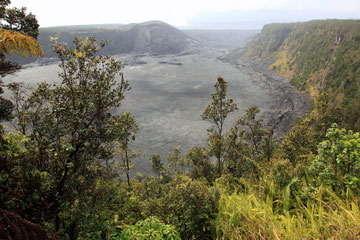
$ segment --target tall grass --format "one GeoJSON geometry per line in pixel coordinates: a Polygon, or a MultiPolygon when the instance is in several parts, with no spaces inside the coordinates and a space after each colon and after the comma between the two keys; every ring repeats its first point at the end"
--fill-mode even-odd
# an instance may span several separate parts
{"type": "Polygon", "coordinates": [[[321,188],[311,201],[305,203],[298,199],[290,204],[290,187],[285,188],[280,195],[280,200],[274,200],[274,187],[270,185],[270,191],[265,194],[259,190],[251,189],[244,193],[237,193],[229,194],[225,192],[222,193],[219,204],[219,214],[216,220],[217,239],[301,239],[360,239],[360,218],[359,199],[353,196],[349,193],[344,200],[341,199],[329,189],[321,188]]]}

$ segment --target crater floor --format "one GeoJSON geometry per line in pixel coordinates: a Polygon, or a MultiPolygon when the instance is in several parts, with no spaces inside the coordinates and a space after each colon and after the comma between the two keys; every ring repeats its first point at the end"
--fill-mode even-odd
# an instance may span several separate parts
{"type": "MultiPolygon", "coordinates": [[[[238,62],[228,59],[223,51],[209,48],[204,48],[173,55],[166,55],[156,56],[131,54],[113,56],[122,61],[125,66],[123,70],[124,76],[129,82],[132,89],[128,92],[122,106],[117,110],[119,114],[129,110],[135,117],[140,128],[138,138],[133,144],[133,148],[144,150],[139,159],[134,161],[135,171],[147,175],[151,170],[149,158],[153,153],[158,153],[164,158],[173,147],[180,145],[183,152],[196,145],[205,146],[207,135],[206,129],[211,125],[200,118],[203,111],[210,102],[217,76],[221,75],[228,83],[228,97],[233,99],[238,105],[239,110],[229,116],[227,120],[227,127],[234,123],[238,118],[244,114],[245,109],[255,105],[261,110],[260,114],[267,124],[275,127],[275,134],[280,136],[291,127],[292,122],[308,110],[308,101],[306,97],[295,92],[287,80],[266,69],[255,63],[246,61],[238,62]]],[[[51,83],[60,81],[57,75],[58,67],[56,62],[36,62],[25,66],[26,68],[15,74],[4,78],[5,83],[13,81],[22,82],[31,87],[35,87],[40,82],[46,81],[51,83]]]]}

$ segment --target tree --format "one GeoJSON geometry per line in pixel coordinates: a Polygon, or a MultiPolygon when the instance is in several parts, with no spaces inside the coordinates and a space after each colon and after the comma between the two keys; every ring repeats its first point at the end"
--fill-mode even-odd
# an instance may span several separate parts
{"type": "Polygon", "coordinates": [[[220,177],[222,173],[223,158],[224,148],[224,124],[228,114],[236,110],[237,106],[232,99],[226,99],[227,89],[227,82],[220,76],[218,76],[217,83],[214,85],[215,89],[215,93],[212,94],[212,103],[208,105],[201,116],[203,120],[206,120],[210,122],[215,125],[207,130],[209,136],[208,141],[208,145],[210,149],[211,154],[215,156],[217,160],[218,172],[218,176],[220,177]]]}
{"type": "Polygon", "coordinates": [[[182,239],[214,239],[212,235],[214,229],[214,225],[212,222],[218,212],[217,205],[219,194],[218,190],[215,188],[208,188],[206,184],[200,181],[195,180],[179,175],[173,179],[170,183],[167,184],[168,188],[165,194],[162,196],[160,205],[158,211],[157,216],[161,217],[164,221],[169,223],[176,227],[180,234],[182,239]]]}
{"type": "Polygon", "coordinates": [[[290,131],[286,133],[285,137],[280,147],[282,157],[290,160],[290,161],[294,166],[305,163],[310,155],[316,153],[317,145],[324,140],[328,129],[331,127],[332,123],[337,123],[341,122],[341,118],[339,115],[339,111],[330,101],[328,94],[324,93],[316,98],[314,102],[314,108],[311,113],[307,114],[297,121],[290,131]]]}
{"type": "MultiPolygon", "coordinates": [[[[8,100],[2,97],[1,94],[3,94],[4,91],[1,85],[2,83],[1,79],[0,82],[0,122],[4,121],[8,121],[11,120],[12,116],[13,104],[8,100]]],[[[0,125],[0,132],[2,131],[2,127],[0,125]]]]}
{"type": "Polygon", "coordinates": [[[257,119],[257,116],[260,111],[255,105],[245,110],[246,112],[244,116],[239,118],[235,126],[230,129],[226,135],[225,155],[226,161],[226,167],[228,172],[234,174],[239,177],[245,173],[258,175],[258,171],[263,160],[269,161],[273,153],[274,147],[272,131],[264,129],[262,119],[257,119]]]}
{"type": "Polygon", "coordinates": [[[97,44],[95,37],[82,39],[75,36],[71,49],[65,43],[59,43],[56,37],[52,39],[54,49],[60,60],[59,66],[61,71],[59,75],[61,81],[60,85],[51,86],[46,83],[41,83],[31,94],[29,98],[25,100],[28,105],[22,115],[27,117],[22,121],[24,132],[32,139],[28,149],[37,156],[37,170],[46,173],[49,177],[49,188],[46,193],[47,201],[51,202],[50,216],[49,220],[57,233],[61,228],[63,232],[71,234],[70,238],[75,238],[80,231],[78,222],[87,218],[83,215],[89,210],[86,204],[94,204],[99,197],[95,197],[98,182],[101,177],[104,160],[112,158],[114,153],[114,143],[119,137],[120,129],[128,127],[121,125],[129,122],[121,122],[121,118],[113,114],[120,105],[125,93],[129,88],[128,82],[124,80],[121,63],[110,57],[96,54],[106,45],[103,41],[97,44]]]}
{"type": "MultiPolygon", "coordinates": [[[[31,14],[26,14],[26,8],[16,9],[18,8],[6,8],[12,2],[9,0],[4,0],[0,2],[0,85],[2,84],[2,77],[3,77],[20,69],[19,65],[6,60],[6,55],[12,54],[13,55],[19,54],[28,57],[29,55],[38,56],[43,55],[43,51],[40,45],[37,41],[39,25],[38,24],[35,16],[31,14]]],[[[13,106],[9,100],[7,100],[0,96],[0,121],[9,121],[11,118],[11,114],[13,106]]],[[[0,86],[0,94],[4,93],[2,87],[0,86]]]]}
{"type": "Polygon", "coordinates": [[[4,0],[0,2],[0,71],[0,75],[3,77],[8,74],[20,69],[19,65],[6,60],[6,55],[12,54],[13,55],[19,54],[27,57],[31,55],[35,56],[35,57],[43,55],[43,51],[37,40],[39,24],[37,22],[36,17],[32,14],[26,14],[26,8],[16,9],[18,8],[8,8],[8,5],[12,2],[9,0],[4,0]]]}
{"type": "Polygon", "coordinates": [[[164,173],[165,171],[165,169],[162,162],[159,154],[153,154],[150,159],[150,160],[152,167],[152,172],[157,175],[158,175],[159,178],[159,180],[164,173]]]}
{"type": "Polygon", "coordinates": [[[118,148],[118,152],[123,163],[122,167],[126,170],[125,171],[127,179],[128,186],[130,187],[130,169],[132,168],[131,159],[136,157],[142,152],[140,151],[133,151],[131,150],[129,145],[131,140],[135,140],[136,139],[136,135],[139,128],[135,121],[135,118],[131,116],[129,112],[125,112],[120,118],[120,119],[121,120],[114,124],[119,124],[120,131],[119,136],[117,142],[118,148]]]}
{"type": "Polygon", "coordinates": [[[255,160],[259,160],[263,158],[270,160],[272,153],[273,148],[272,137],[272,130],[266,130],[263,126],[263,119],[257,119],[257,116],[260,111],[256,106],[246,109],[246,113],[243,117],[238,119],[237,125],[247,128],[244,131],[243,136],[244,140],[248,143],[250,156],[252,158],[255,160]]]}
{"type": "Polygon", "coordinates": [[[339,129],[336,123],[331,128],[329,128],[326,135],[327,139],[321,142],[318,146],[318,153],[315,158],[310,167],[310,172],[315,176],[314,182],[315,186],[320,186],[320,184],[326,184],[332,186],[334,191],[338,191],[345,190],[345,187],[350,187],[356,189],[360,188],[360,140],[359,133],[355,133],[350,130],[339,129]]]}
{"type": "Polygon", "coordinates": [[[185,158],[186,157],[181,156],[180,149],[180,145],[176,146],[174,146],[173,151],[170,152],[167,157],[166,160],[168,163],[168,167],[170,172],[174,174],[184,174],[185,172],[185,168],[187,165],[185,158]]]}
{"type": "Polygon", "coordinates": [[[216,166],[210,161],[207,150],[204,148],[196,147],[191,148],[193,149],[188,150],[185,156],[185,160],[189,166],[190,168],[190,173],[189,175],[194,179],[206,179],[206,180],[210,185],[216,178],[216,166]]]}
{"type": "Polygon", "coordinates": [[[28,14],[26,12],[26,8],[22,7],[21,9],[15,8],[7,8],[7,6],[11,4],[11,0],[2,0],[0,3],[0,17],[3,21],[0,24],[0,28],[11,31],[15,31],[32,37],[36,39],[38,37],[39,31],[38,32],[39,25],[35,17],[32,13],[28,14]]]}

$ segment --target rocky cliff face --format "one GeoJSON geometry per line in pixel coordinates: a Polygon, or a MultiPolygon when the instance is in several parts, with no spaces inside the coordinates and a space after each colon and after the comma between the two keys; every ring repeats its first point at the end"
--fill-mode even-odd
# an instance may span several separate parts
{"type": "Polygon", "coordinates": [[[295,87],[300,90],[305,91],[312,96],[316,96],[320,92],[328,92],[334,102],[340,106],[352,106],[360,101],[360,76],[360,20],[317,20],[301,23],[279,24],[270,24],[265,26],[260,34],[251,42],[246,47],[233,52],[230,55],[233,59],[250,58],[261,62],[265,64],[271,69],[288,78],[295,87]]]}

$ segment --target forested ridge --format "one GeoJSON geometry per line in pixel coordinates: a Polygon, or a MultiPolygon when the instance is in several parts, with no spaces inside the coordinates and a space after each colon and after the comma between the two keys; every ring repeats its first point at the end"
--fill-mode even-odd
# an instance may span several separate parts
{"type": "Polygon", "coordinates": [[[301,91],[305,91],[310,95],[314,97],[322,93],[327,93],[331,101],[341,109],[341,113],[344,117],[343,121],[347,123],[350,128],[354,127],[359,130],[359,119],[360,115],[359,111],[360,93],[359,85],[360,63],[359,53],[360,49],[360,20],[333,20],[315,20],[307,22],[271,24],[265,26],[260,34],[249,44],[244,52],[242,57],[255,59],[268,65],[270,69],[275,71],[289,79],[294,86],[301,91]]]}
{"type": "MultiPolygon", "coordinates": [[[[136,140],[139,127],[130,112],[115,115],[113,109],[119,109],[131,86],[122,72],[122,64],[111,57],[98,53],[107,47],[105,41],[100,41],[93,37],[75,37],[71,44],[62,42],[56,36],[50,40],[52,48],[59,60],[59,77],[61,81],[53,84],[43,83],[25,95],[24,87],[18,83],[12,83],[6,86],[13,94],[10,100],[0,98],[0,121],[11,121],[16,131],[6,131],[5,126],[1,124],[0,167],[0,239],[330,239],[355,239],[359,237],[360,221],[360,136],[356,131],[356,125],[342,119],[331,91],[324,90],[315,97],[312,112],[300,118],[282,140],[274,137],[272,129],[264,125],[256,106],[251,107],[229,128],[224,127],[229,115],[237,114],[237,104],[227,96],[228,83],[222,76],[214,77],[214,90],[209,99],[209,104],[199,116],[210,124],[206,146],[195,146],[182,155],[181,146],[175,146],[164,160],[157,153],[144,161],[151,161],[152,176],[138,175],[131,179],[129,174],[133,167],[132,160],[142,152],[131,148],[131,143],[136,140]]],[[[3,1],[0,10],[2,22],[1,49],[2,76],[18,70],[18,66],[5,58],[10,46],[12,53],[28,52],[33,55],[41,55],[42,51],[20,48],[17,37],[11,39],[15,45],[4,44],[13,33],[21,34],[20,41],[30,41],[29,46],[36,46],[38,25],[33,15],[27,15],[24,9],[8,9],[9,1],[3,1]]]]}

